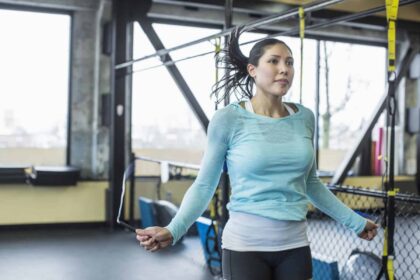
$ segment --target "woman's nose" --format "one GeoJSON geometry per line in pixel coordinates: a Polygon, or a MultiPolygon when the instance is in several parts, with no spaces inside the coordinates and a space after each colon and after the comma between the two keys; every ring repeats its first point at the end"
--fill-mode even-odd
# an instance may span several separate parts
{"type": "Polygon", "coordinates": [[[278,64],[278,72],[281,73],[286,73],[287,75],[288,71],[288,68],[286,64],[287,63],[282,62],[278,64]]]}

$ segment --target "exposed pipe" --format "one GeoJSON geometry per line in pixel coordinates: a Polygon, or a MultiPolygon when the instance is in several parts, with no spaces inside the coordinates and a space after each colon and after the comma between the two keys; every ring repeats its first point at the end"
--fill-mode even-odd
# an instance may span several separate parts
{"type": "MultiPolygon", "coordinates": [[[[332,25],[341,23],[350,20],[354,20],[362,18],[385,10],[386,6],[381,6],[375,8],[354,14],[339,17],[320,23],[309,25],[306,26],[305,31],[327,27],[332,25]]],[[[214,50],[213,51],[207,52],[194,55],[164,63],[135,70],[126,74],[131,74],[148,70],[167,65],[172,65],[178,62],[184,61],[198,57],[207,55],[214,54],[214,50]]],[[[270,34],[265,38],[270,38],[280,36],[288,36],[295,35],[299,33],[299,28],[293,28],[293,29],[274,34],[270,34]]],[[[409,5],[419,0],[401,0],[399,6],[409,5]]],[[[132,61],[132,64],[142,60],[145,60],[154,56],[156,54],[152,54],[132,61]]],[[[242,43],[240,45],[245,45],[259,41],[261,39],[256,39],[258,40],[253,40],[242,43]]],[[[181,48],[182,44],[178,46],[167,50],[172,51],[176,49],[181,48]]]]}
{"type": "MultiPolygon", "coordinates": [[[[155,53],[136,59],[122,63],[115,66],[116,70],[128,67],[132,65],[137,62],[151,58],[157,56],[162,56],[167,54],[173,51],[194,45],[227,35],[228,35],[232,32],[233,28],[229,28],[221,32],[209,36],[176,46],[171,48],[159,50],[155,53]]],[[[277,21],[281,21],[297,15],[298,15],[298,8],[294,8],[294,9],[278,14],[266,17],[249,23],[244,25],[246,31],[247,30],[263,25],[271,23],[277,21]]],[[[329,0],[321,2],[314,4],[309,4],[303,7],[306,14],[307,13],[318,10],[330,5],[338,3],[344,0],[329,0]]]]}

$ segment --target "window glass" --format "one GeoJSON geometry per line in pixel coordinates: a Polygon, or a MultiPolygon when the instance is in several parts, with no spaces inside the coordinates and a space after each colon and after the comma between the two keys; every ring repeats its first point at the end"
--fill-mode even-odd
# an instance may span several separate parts
{"type": "MultiPolygon", "coordinates": [[[[153,58],[134,64],[133,71],[132,145],[136,155],[150,156],[156,159],[174,160],[191,163],[200,163],[206,144],[206,135],[204,130],[181,92],[165,67],[163,66],[145,70],[144,69],[162,64],[158,58],[153,58]]],[[[178,68],[208,118],[211,119],[215,109],[214,103],[210,98],[211,88],[215,81],[215,70],[214,53],[176,63],[178,68]]],[[[219,30],[203,28],[158,24],[153,25],[166,49],[174,46],[220,32],[219,30]]],[[[134,24],[134,48],[133,55],[135,59],[155,52],[149,40],[139,25],[134,24]]],[[[175,51],[170,54],[174,61],[205,52],[215,52],[214,42],[205,42],[200,44],[175,51]]],[[[147,169],[143,168],[142,173],[147,173],[147,169]]]]}
{"type": "MultiPolygon", "coordinates": [[[[342,160],[347,150],[351,148],[361,128],[369,118],[385,90],[385,48],[333,42],[320,43],[320,121],[319,140],[321,151],[320,169],[333,171],[342,160]],[[327,119],[328,111],[332,118],[327,119]],[[330,104],[327,111],[327,99],[330,104]]],[[[139,63],[134,66],[135,73],[133,77],[133,145],[138,153],[164,159],[174,159],[186,162],[199,163],[205,146],[205,134],[201,126],[176,85],[164,67],[158,67],[144,71],[140,70],[161,63],[157,57],[139,63]]],[[[216,72],[213,52],[215,41],[203,43],[172,52],[171,55],[174,61],[208,52],[212,53],[177,63],[178,68],[210,120],[215,110],[214,99],[210,99],[211,88],[215,81],[216,72]]],[[[317,68],[317,40],[304,39],[302,93],[300,89],[301,77],[301,68],[300,39],[292,37],[277,37],[288,45],[293,51],[295,75],[291,89],[285,97],[285,101],[300,103],[315,112],[317,68]]],[[[171,47],[219,32],[219,30],[182,26],[155,24],[155,29],[167,49],[171,47]]],[[[135,25],[134,57],[140,57],[155,52],[141,28],[135,25]]],[[[247,43],[267,36],[263,34],[247,32],[240,37],[241,50],[247,57],[254,43],[247,43]]],[[[239,100],[233,94],[230,102],[239,100]]],[[[224,74],[219,70],[219,78],[224,74]]]]}
{"type": "Polygon", "coordinates": [[[65,164],[66,156],[68,113],[70,34],[71,18],[67,15],[0,9],[0,101],[0,164],[4,165],[13,164],[65,164]]]}
{"type": "MultiPolygon", "coordinates": [[[[331,42],[321,42],[321,55],[320,62],[321,66],[320,81],[320,131],[319,140],[321,151],[320,158],[323,169],[329,171],[333,171],[356,142],[363,128],[367,123],[385,92],[386,80],[386,48],[354,44],[331,42]]],[[[375,128],[372,134],[374,140],[378,128],[375,128]]],[[[379,119],[377,126],[383,125],[383,119],[379,119]]]]}

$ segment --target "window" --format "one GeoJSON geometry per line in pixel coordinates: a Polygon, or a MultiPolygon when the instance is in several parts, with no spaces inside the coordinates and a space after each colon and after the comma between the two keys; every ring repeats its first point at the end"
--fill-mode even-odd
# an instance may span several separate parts
{"type": "MultiPolygon", "coordinates": [[[[206,145],[206,135],[202,127],[177,86],[164,66],[143,71],[141,69],[161,64],[159,58],[155,58],[136,63],[133,68],[133,85],[132,126],[132,143],[134,151],[138,155],[148,156],[158,159],[174,160],[193,163],[199,163],[206,145]]],[[[215,67],[214,54],[187,60],[177,63],[178,68],[200,104],[208,118],[211,119],[215,108],[214,103],[210,98],[211,88],[215,81],[215,67]]],[[[217,33],[219,30],[203,28],[158,24],[153,24],[154,28],[165,46],[167,48],[217,33]]],[[[134,30],[134,48],[133,57],[138,58],[155,52],[147,37],[139,25],[135,23],[134,30]]],[[[176,51],[170,54],[174,60],[206,52],[212,52],[216,49],[211,42],[206,42],[176,51]]]]}
{"type": "Polygon", "coordinates": [[[69,15],[0,9],[0,36],[2,42],[0,48],[0,164],[4,165],[17,164],[66,164],[66,155],[68,115],[70,40],[71,19],[69,15]]]}
{"type": "MultiPolygon", "coordinates": [[[[320,63],[321,67],[320,80],[320,136],[319,141],[321,150],[320,157],[320,169],[328,171],[334,171],[339,163],[343,160],[347,152],[354,144],[376,107],[381,97],[385,94],[386,78],[386,48],[334,42],[321,42],[321,54],[320,63]],[[327,114],[327,94],[329,98],[330,107],[329,112],[331,116],[328,121],[327,114]],[[325,74],[328,67],[328,75],[325,74]]],[[[375,138],[376,129],[371,135],[375,138]]],[[[378,124],[384,123],[380,118],[378,124]]]]}
{"type": "MultiPolygon", "coordinates": [[[[321,155],[320,170],[333,171],[342,160],[347,150],[351,148],[361,128],[372,113],[385,89],[385,48],[332,42],[321,43],[320,72],[320,139],[321,155]],[[327,92],[329,97],[330,111],[333,115],[329,123],[329,144],[325,146],[326,121],[323,117],[327,111],[326,104],[327,92]],[[328,82],[325,78],[328,63],[328,82]],[[326,44],[327,51],[323,52],[326,44]]],[[[157,158],[199,163],[205,146],[205,134],[174,82],[163,66],[145,71],[135,72],[133,78],[133,146],[137,154],[151,156],[157,158]]],[[[210,120],[214,112],[214,101],[209,97],[215,76],[214,55],[207,55],[177,63],[177,65],[210,120]]],[[[315,112],[315,106],[317,59],[317,41],[305,38],[302,93],[302,104],[315,112]]],[[[155,28],[166,48],[171,47],[216,33],[219,30],[158,24],[154,24],[155,28]]],[[[277,37],[292,48],[295,64],[295,73],[293,85],[283,100],[300,103],[300,39],[291,37],[277,37]]],[[[155,52],[142,30],[136,25],[134,31],[134,59],[155,52]]],[[[214,50],[212,42],[206,42],[201,44],[181,49],[170,54],[174,60],[214,50]]],[[[248,56],[253,44],[241,44],[265,37],[265,34],[245,33],[240,38],[242,52],[248,56]]],[[[141,62],[134,66],[134,71],[154,65],[162,64],[158,58],[141,62]]],[[[235,96],[231,96],[231,101],[236,101],[235,96]]]]}

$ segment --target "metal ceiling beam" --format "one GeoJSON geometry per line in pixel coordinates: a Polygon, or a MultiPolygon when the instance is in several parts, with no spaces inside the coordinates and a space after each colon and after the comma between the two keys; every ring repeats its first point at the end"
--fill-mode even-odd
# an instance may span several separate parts
{"type": "MultiPolygon", "coordinates": [[[[218,5],[213,3],[213,4],[202,3],[189,1],[184,1],[162,0],[153,0],[152,8],[156,5],[162,5],[168,8],[172,6],[176,6],[181,7],[185,9],[206,10],[206,11],[213,10],[225,13],[226,9],[226,6],[218,5]]],[[[231,14],[235,13],[254,14],[261,16],[268,16],[273,14],[273,12],[263,11],[252,9],[236,7],[231,7],[231,14]]],[[[277,11],[275,12],[280,12],[279,7],[282,11],[289,10],[292,6],[284,4],[276,4],[277,11]]]]}
{"type": "MultiPolygon", "coordinates": [[[[385,6],[381,6],[366,11],[342,16],[321,22],[307,25],[305,32],[308,38],[356,43],[374,45],[380,45],[385,46],[387,43],[387,34],[383,28],[376,27],[369,31],[356,28],[347,28],[343,26],[351,26],[352,21],[372,15],[385,10],[385,6]]],[[[235,22],[234,25],[244,25],[248,27],[257,26],[264,28],[266,32],[275,33],[278,35],[289,36],[298,34],[298,30],[295,22],[284,22],[280,25],[272,24],[269,26],[263,24],[273,22],[275,18],[283,21],[297,15],[295,10],[282,13],[281,15],[275,15],[263,18],[249,23],[235,22]]],[[[116,68],[122,68],[140,61],[159,55],[163,55],[172,51],[193,45],[226,35],[230,30],[224,30],[222,32],[209,36],[168,49],[164,50],[130,61],[117,65],[116,68]]],[[[401,0],[400,6],[408,5],[418,0],[401,0]]],[[[180,12],[170,11],[168,17],[175,15],[179,15],[183,12],[191,13],[191,11],[182,11],[180,12]]],[[[306,9],[306,12],[317,12],[319,7],[311,7],[306,9]]],[[[186,14],[181,14],[183,21],[192,17],[186,14]]],[[[203,22],[204,15],[199,17],[198,21],[203,22]]],[[[178,9],[182,9],[181,5],[177,5],[178,9]]],[[[356,27],[361,27],[359,23],[356,23],[356,27]]],[[[221,13],[216,13],[219,18],[221,13]]]]}
{"type": "MultiPolygon", "coordinates": [[[[184,78],[175,64],[167,64],[165,66],[184,97],[205,131],[207,131],[209,121],[205,113],[198,102],[184,78]]],[[[154,29],[151,22],[145,17],[139,16],[137,20],[148,38],[157,52],[165,49],[163,44],[158,35],[154,29]]],[[[166,54],[167,55],[162,56],[161,59],[163,63],[169,63],[173,61],[170,55],[166,54]]]]}
{"type": "MultiPolygon", "coordinates": [[[[349,15],[342,16],[323,21],[318,23],[307,25],[305,31],[306,37],[319,40],[331,40],[345,42],[364,44],[386,46],[387,42],[387,34],[382,24],[382,28],[383,32],[367,31],[359,31],[346,28],[343,26],[330,26],[344,23],[348,25],[350,21],[358,19],[383,11],[386,6],[381,6],[372,9],[349,15]]],[[[297,28],[295,23],[286,22],[281,25],[282,32],[271,32],[270,37],[281,36],[295,36],[299,33],[299,29],[297,28]]],[[[177,61],[173,61],[170,63],[175,64],[176,62],[194,58],[198,56],[210,54],[210,52],[201,54],[181,59],[177,61]]],[[[418,0],[401,0],[400,6],[408,5],[417,1],[418,0]]],[[[141,71],[147,70],[152,68],[159,67],[159,65],[142,69],[141,71]]],[[[245,44],[253,43],[259,40],[255,40],[253,41],[246,42],[242,44],[245,44]]],[[[276,28],[271,26],[268,28],[276,28]]]]}
{"type": "MultiPolygon", "coordinates": [[[[183,22],[188,21],[192,23],[209,25],[211,24],[219,26],[224,24],[223,19],[224,7],[215,5],[203,4],[199,4],[191,2],[161,0],[157,1],[155,0],[148,15],[152,20],[169,20],[183,22]]],[[[234,25],[242,25],[260,18],[269,16],[292,9],[295,6],[283,5],[276,5],[281,7],[275,12],[268,12],[255,9],[233,8],[234,25]]],[[[351,22],[343,22],[339,25],[355,28],[362,28],[368,30],[384,30],[383,25],[351,22]]],[[[329,19],[324,17],[315,17],[313,14],[317,12],[315,10],[308,20],[312,23],[322,22],[329,19]]]]}
{"type": "MultiPolygon", "coordinates": [[[[386,6],[384,5],[385,6],[381,6],[364,11],[359,12],[341,16],[332,19],[328,19],[325,23],[316,24],[311,26],[311,29],[316,29],[321,28],[325,26],[329,26],[333,24],[344,22],[350,22],[370,16],[386,10],[386,6]]],[[[403,6],[418,2],[418,0],[403,0],[399,2],[399,7],[403,6]]],[[[380,22],[383,26],[385,21],[383,18],[380,22]]]]}
{"type": "Polygon", "coordinates": [[[44,9],[54,9],[72,11],[97,11],[99,7],[100,0],[92,0],[88,1],[82,0],[74,0],[70,1],[66,0],[0,0],[0,4],[4,4],[16,6],[28,7],[44,9]]]}
{"type": "MultiPolygon", "coordinates": [[[[340,11],[322,10],[318,10],[320,11],[313,12],[311,16],[318,18],[322,18],[328,20],[334,18],[346,16],[351,16],[354,14],[362,13],[363,11],[352,13],[340,11]]],[[[354,19],[353,21],[359,24],[367,24],[372,26],[376,26],[383,25],[383,22],[386,22],[386,18],[379,13],[374,13],[365,17],[358,19],[354,19]]],[[[398,28],[406,30],[415,32],[419,29],[420,21],[413,21],[401,19],[398,16],[398,28]]],[[[412,4],[419,3],[419,0],[412,0],[408,1],[400,0],[399,5],[400,7],[412,4]]],[[[412,6],[415,10],[418,7],[414,5],[412,6]]]]}
{"type": "MultiPolygon", "coordinates": [[[[233,28],[230,28],[219,33],[196,40],[167,49],[162,49],[153,54],[148,55],[137,59],[116,65],[115,69],[119,69],[131,66],[135,63],[146,59],[158,56],[163,56],[170,53],[170,52],[190,46],[195,45],[199,43],[204,42],[230,34],[233,28]]],[[[262,18],[245,24],[245,29],[251,29],[276,22],[285,20],[298,15],[298,8],[294,8],[294,9],[275,15],[262,18]]],[[[343,0],[328,0],[316,3],[303,6],[306,13],[318,10],[326,7],[330,5],[335,4],[343,0]]]]}

